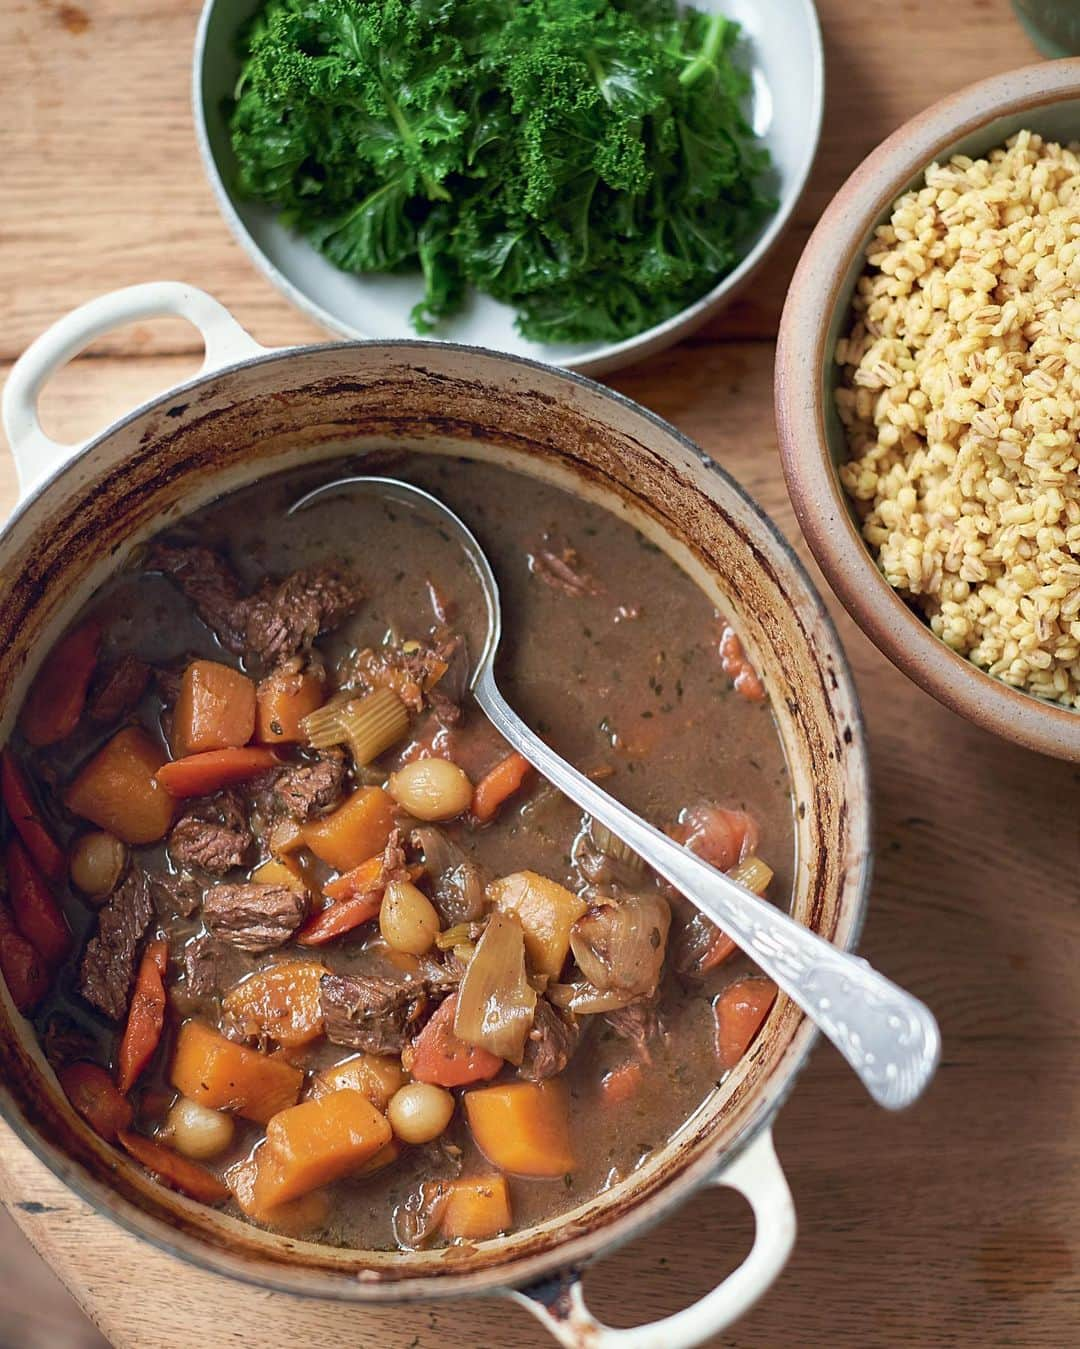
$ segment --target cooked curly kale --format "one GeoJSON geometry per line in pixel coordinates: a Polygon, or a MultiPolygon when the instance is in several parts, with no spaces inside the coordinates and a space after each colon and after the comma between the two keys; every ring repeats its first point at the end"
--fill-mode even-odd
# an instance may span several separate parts
{"type": "Polygon", "coordinates": [[[240,35],[242,70],[229,120],[242,194],[277,207],[283,221],[345,271],[423,270],[426,296],[413,312],[414,327],[427,332],[460,308],[470,284],[517,308],[519,331],[537,341],[614,341],[656,325],[702,295],[736,264],[747,237],[775,207],[760,185],[769,160],[739,110],[749,82],[732,57],[738,27],[726,19],[656,0],[269,0],[240,35]]]}

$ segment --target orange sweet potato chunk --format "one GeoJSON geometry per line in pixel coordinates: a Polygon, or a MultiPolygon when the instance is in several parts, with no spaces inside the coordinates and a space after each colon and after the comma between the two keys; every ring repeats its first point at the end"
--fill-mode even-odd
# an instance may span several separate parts
{"type": "Polygon", "coordinates": [[[493,1166],[508,1174],[530,1177],[556,1177],[574,1171],[575,1165],[569,1130],[568,1099],[564,1083],[555,1078],[539,1083],[519,1082],[468,1091],[464,1098],[467,1119],[477,1145],[493,1166]]]}
{"type": "Polygon", "coordinates": [[[81,768],[65,793],[65,804],[69,810],[130,844],[147,844],[162,838],[171,825],[175,810],[174,798],[157,782],[156,775],[166,759],[164,751],[141,727],[128,727],[118,732],[81,768]]]}
{"type": "Polygon", "coordinates": [[[345,1089],[284,1109],[268,1122],[265,1148],[269,1166],[260,1165],[254,1188],[255,1200],[260,1206],[273,1206],[296,1198],[357,1172],[391,1141],[391,1128],[385,1117],[358,1091],[345,1089]]]}
{"type": "Polygon", "coordinates": [[[272,1228],[288,1236],[301,1237],[324,1225],[330,1213],[331,1199],[325,1190],[314,1190],[294,1200],[270,1206],[260,1206],[255,1195],[256,1182],[259,1170],[268,1165],[265,1144],[258,1147],[253,1156],[238,1163],[227,1171],[224,1178],[242,1212],[252,1221],[272,1228]]]}
{"type": "Polygon", "coordinates": [[[212,750],[245,746],[251,739],[255,729],[256,695],[253,681],[234,668],[214,661],[199,659],[190,662],[184,672],[174,711],[172,739],[174,753],[177,758],[212,750]]]}
{"type": "Polygon", "coordinates": [[[357,789],[333,812],[303,827],[303,842],[316,856],[340,872],[351,870],[383,850],[394,826],[395,804],[389,794],[376,786],[365,786],[357,789]]]}
{"type": "Polygon", "coordinates": [[[244,1117],[264,1124],[297,1100],[303,1081],[303,1072],[279,1058],[268,1056],[229,1040],[201,1021],[188,1019],[179,1030],[171,1071],[171,1084],[185,1096],[211,1108],[234,1111],[244,1117]]]}
{"type": "Polygon", "coordinates": [[[376,1108],[385,1113],[392,1096],[410,1080],[397,1056],[362,1053],[323,1070],[312,1080],[312,1094],[318,1096],[324,1096],[334,1091],[349,1089],[361,1092],[376,1108]]]}
{"type": "Polygon", "coordinates": [[[324,1025],[320,993],[320,982],[327,969],[320,963],[307,960],[282,961],[255,973],[232,989],[223,999],[222,1009],[248,1037],[265,1036],[282,1046],[297,1047],[310,1043],[322,1034],[324,1025]]]}
{"type": "Polygon", "coordinates": [[[255,735],[259,743],[269,745],[302,743],[306,738],[301,723],[306,716],[321,706],[324,700],[324,682],[322,676],[314,672],[292,673],[278,671],[261,680],[256,691],[256,718],[255,735]]]}
{"type": "Polygon", "coordinates": [[[449,1239],[480,1240],[491,1238],[511,1227],[512,1216],[508,1182],[502,1174],[441,1182],[448,1191],[440,1222],[441,1234],[449,1239]]]}

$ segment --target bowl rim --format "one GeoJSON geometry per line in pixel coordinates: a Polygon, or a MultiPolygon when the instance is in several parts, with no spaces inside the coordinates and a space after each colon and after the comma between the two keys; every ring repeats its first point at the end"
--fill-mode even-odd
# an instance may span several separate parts
{"type": "MultiPolygon", "coordinates": [[[[553,365],[591,377],[611,372],[645,356],[655,354],[698,329],[750,281],[789,225],[805,189],[818,152],[824,115],[825,91],[825,63],[823,41],[815,0],[794,0],[803,10],[812,39],[807,57],[811,65],[812,101],[803,123],[807,132],[802,155],[787,192],[752,248],[722,280],[703,296],[673,316],[627,339],[594,347],[553,365]]],[[[220,0],[204,0],[198,21],[193,54],[191,102],[197,144],[203,168],[222,218],[252,263],[292,305],[327,330],[353,341],[410,341],[410,337],[386,338],[342,322],[320,305],[269,259],[241,219],[211,146],[203,86],[209,23],[220,0]]],[[[498,353],[544,362],[543,354],[502,352],[498,353]]]]}
{"type": "MultiPolygon", "coordinates": [[[[453,1277],[416,1274],[400,1281],[372,1282],[338,1271],[290,1271],[265,1262],[247,1260],[227,1248],[166,1226],[95,1175],[35,1127],[13,1100],[10,1088],[0,1081],[0,1116],[35,1157],[85,1202],[135,1237],[202,1270],[263,1289],[303,1297],[363,1303],[426,1301],[469,1295],[506,1296],[607,1255],[661,1221],[734,1162],[772,1122],[794,1088],[821,1034],[809,1017],[801,1012],[786,1045],[758,1088],[754,1106],[732,1144],[718,1157],[714,1146],[704,1149],[656,1188],[594,1228],[581,1232],[573,1230],[548,1250],[521,1255],[482,1270],[455,1272],[453,1277]]],[[[835,624],[810,571],[776,523],[738,479],[673,424],[629,396],[585,377],[524,356],[418,338],[335,342],[266,350],[197,374],[153,396],[105,426],[21,500],[0,527],[0,543],[68,475],[119,432],[222,379],[317,352],[363,349],[427,353],[447,348],[544,373],[585,392],[591,392],[656,428],[702,466],[719,491],[733,495],[777,550],[799,584],[807,621],[820,628],[833,656],[832,677],[851,720],[851,774],[860,791],[858,819],[851,826],[852,863],[856,876],[842,902],[850,907],[850,917],[837,948],[856,951],[867,915],[874,873],[874,800],[865,717],[851,664],[835,624]]]]}
{"type": "Polygon", "coordinates": [[[779,328],[774,385],[775,408],[783,471],[800,527],[829,584],[862,631],[904,673],[946,707],[999,736],[1048,755],[1080,762],[1080,713],[1009,686],[945,645],[887,582],[854,524],[829,449],[822,372],[826,367],[828,335],[845,277],[877,218],[933,160],[956,143],[990,126],[998,119],[1080,97],[1080,57],[1037,63],[984,79],[947,96],[903,124],[861,162],[822,214],[795,271],[779,328]]]}

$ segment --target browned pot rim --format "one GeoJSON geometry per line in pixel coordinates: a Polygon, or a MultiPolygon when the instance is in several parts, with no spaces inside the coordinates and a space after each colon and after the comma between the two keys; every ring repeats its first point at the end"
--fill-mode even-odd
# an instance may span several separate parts
{"type": "Polygon", "coordinates": [[[886,581],[862,539],[851,514],[831,455],[825,407],[830,331],[849,271],[884,213],[925,169],[963,139],[984,130],[992,134],[994,121],[1080,97],[1080,57],[1032,65],[980,81],[936,103],[895,131],[853,172],[822,215],[802,255],[790,287],[779,330],[775,376],[775,404],[783,468],[799,524],[827,580],[856,623],[896,666],[945,706],[1002,737],[1049,755],[1080,762],[1080,713],[1005,684],[948,647],[886,581]]]}
{"type": "MultiPolygon", "coordinates": [[[[0,1082],[0,1113],[31,1152],[92,1207],[109,1216],[133,1235],[196,1266],[274,1291],[345,1301],[391,1302],[498,1293],[544,1281],[611,1251],[670,1214],[679,1203],[738,1158],[769,1125],[802,1071],[819,1032],[801,1012],[797,1025],[757,1091],[753,1110],[729,1145],[715,1142],[694,1156],[673,1159],[662,1180],[642,1184],[622,1205],[600,1214],[588,1228],[571,1214],[556,1221],[568,1234],[534,1253],[512,1253],[478,1269],[447,1269],[383,1280],[367,1272],[300,1270],[232,1252],[225,1244],[198,1238],[180,1227],[174,1228],[95,1176],[82,1164],[38,1132],[5,1083],[0,1082]]],[[[725,469],[670,423],[626,396],[576,372],[558,370],[531,359],[453,344],[452,351],[525,368],[596,394],[668,437],[719,481],[722,491],[738,499],[793,572],[806,622],[822,631],[855,733],[848,746],[855,758],[854,778],[864,786],[857,817],[852,824],[851,853],[857,860],[857,882],[842,897],[844,936],[837,944],[848,951],[856,946],[865,916],[872,873],[872,810],[864,722],[850,667],[834,623],[802,562],[773,521],[725,469]]],[[[164,412],[224,377],[320,352],[392,351],[399,357],[416,351],[418,359],[448,349],[452,344],[414,339],[345,341],[264,353],[201,374],[143,404],[104,429],[26,496],[0,531],[0,550],[15,524],[75,467],[121,430],[158,411],[164,412]]],[[[710,493],[713,509],[722,509],[710,493]]]]}

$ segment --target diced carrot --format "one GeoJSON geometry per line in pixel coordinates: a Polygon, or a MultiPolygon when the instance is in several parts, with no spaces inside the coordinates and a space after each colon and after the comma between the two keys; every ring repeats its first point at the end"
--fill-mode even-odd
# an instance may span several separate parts
{"type": "Polygon", "coordinates": [[[48,992],[50,984],[49,974],[44,960],[35,948],[17,929],[6,904],[0,903],[0,968],[12,1000],[18,1011],[27,1014],[48,992]]]}
{"type": "Polygon", "coordinates": [[[600,1087],[602,1100],[607,1104],[621,1104],[633,1098],[640,1088],[643,1077],[643,1068],[640,1061],[630,1060],[612,1069],[602,1077],[600,1087]]]}
{"type": "Polygon", "coordinates": [[[464,1097],[466,1114],[474,1140],[487,1159],[502,1172],[529,1177],[556,1177],[572,1172],[576,1167],[569,1132],[568,1098],[564,1083],[555,1077],[539,1083],[517,1082],[468,1091],[464,1097]]]}
{"type": "Polygon", "coordinates": [[[157,743],[140,727],[128,727],[118,732],[81,768],[65,793],[65,804],[73,813],[91,821],[129,844],[151,843],[163,837],[171,825],[175,810],[172,798],[155,778],[165,760],[165,754],[157,743]]]}
{"type": "Polygon", "coordinates": [[[23,771],[11,750],[5,748],[0,756],[0,790],[4,806],[13,825],[42,874],[52,882],[64,879],[67,867],[65,855],[44,824],[23,771]]]}
{"type": "Polygon", "coordinates": [[[318,858],[344,873],[384,850],[395,821],[395,803],[388,793],[375,786],[365,786],[357,789],[333,812],[304,826],[303,841],[318,858]]]}
{"type": "Polygon", "coordinates": [[[58,1073],[60,1084],[73,1108],[105,1142],[116,1143],[119,1132],[130,1129],[134,1115],[133,1106],[118,1089],[105,1069],[89,1062],[81,1061],[66,1065],[58,1073]]]}
{"type": "Polygon", "coordinates": [[[309,947],[321,946],[351,931],[378,916],[381,908],[382,891],[334,902],[306,921],[296,935],[295,940],[298,945],[309,947]]]}
{"type": "Polygon", "coordinates": [[[494,1237],[511,1226],[512,1217],[508,1182],[502,1174],[483,1177],[441,1181],[436,1183],[447,1191],[439,1225],[442,1235],[449,1239],[482,1240],[494,1237]]]}
{"type": "Polygon", "coordinates": [[[170,1148],[127,1130],[118,1132],[118,1140],[126,1150],[161,1182],[203,1204],[214,1205],[224,1202],[230,1197],[230,1190],[221,1180],[206,1168],[182,1156],[170,1148]]]}
{"type": "Polygon", "coordinates": [[[528,761],[519,752],[512,752],[487,773],[475,787],[471,809],[472,817],[481,824],[492,820],[504,801],[521,787],[531,767],[528,761]]]}
{"type": "Polygon", "coordinates": [[[716,998],[713,1009],[716,1023],[716,1052],[721,1068],[730,1069],[736,1065],[757,1035],[777,996],[776,984],[762,977],[751,976],[734,981],[716,998]]]}
{"type": "Polygon", "coordinates": [[[524,932],[525,948],[532,968],[554,980],[558,979],[569,951],[571,928],[586,913],[586,901],[560,884],[533,871],[525,870],[497,879],[488,888],[488,898],[495,908],[515,918],[524,932]]]}
{"type": "Polygon", "coordinates": [[[324,700],[324,681],[322,676],[314,671],[291,673],[278,671],[268,676],[259,683],[256,692],[256,738],[259,743],[272,745],[302,743],[306,738],[300,723],[308,715],[320,707],[324,700]]]}
{"type": "Polygon", "coordinates": [[[329,899],[336,900],[356,897],[370,894],[373,890],[383,888],[383,857],[381,852],[376,856],[369,858],[358,866],[346,872],[323,886],[323,892],[329,899]]]}
{"type": "Polygon", "coordinates": [[[157,1049],[164,1026],[166,1003],[164,980],[168,964],[168,943],[162,939],[149,942],[141,960],[129,1009],[127,1023],[117,1051],[117,1087],[124,1095],[130,1091],[157,1049]]]}
{"type": "Polygon", "coordinates": [[[484,1048],[468,1044],[457,1037],[453,1028],[458,999],[456,992],[443,1001],[413,1044],[409,1070],[415,1080],[449,1088],[489,1080],[501,1070],[504,1060],[484,1048]]]}
{"type": "Polygon", "coordinates": [[[160,765],[156,775],[157,782],[172,798],[186,798],[210,794],[223,788],[249,779],[277,766],[281,762],[273,751],[262,746],[220,749],[195,754],[160,765]]]}
{"type": "Polygon", "coordinates": [[[723,930],[717,929],[716,934],[705,954],[697,965],[697,969],[701,974],[719,966],[728,959],[739,949],[734,941],[723,930]]]}
{"type": "Polygon", "coordinates": [[[11,837],[6,852],[6,864],[11,908],[16,927],[34,947],[49,966],[54,968],[63,962],[72,947],[72,934],[62,910],[19,838],[11,837]]]}
{"type": "Polygon", "coordinates": [[[291,1107],[278,1113],[268,1122],[265,1149],[269,1166],[260,1165],[254,1188],[255,1202],[264,1207],[295,1199],[309,1191],[331,1183],[357,1171],[391,1140],[390,1124],[361,1092],[345,1089],[291,1107]]]}
{"type": "Polygon", "coordinates": [[[299,893],[308,894],[309,885],[300,862],[294,856],[286,855],[282,857],[273,857],[258,865],[251,873],[252,882],[285,886],[299,893]]]}
{"type": "MultiPolygon", "coordinates": [[[[324,894],[332,901],[307,921],[295,937],[299,945],[320,946],[345,934],[366,922],[378,917],[386,882],[384,860],[381,853],[325,885],[324,894]]],[[[411,880],[423,872],[421,866],[407,868],[411,880]]]]}
{"type": "Polygon", "coordinates": [[[314,1190],[296,1199],[268,1207],[261,1207],[255,1200],[255,1184],[259,1168],[264,1164],[265,1145],[260,1145],[252,1157],[239,1162],[227,1171],[224,1178],[241,1210],[252,1221],[271,1227],[287,1236],[298,1237],[324,1226],[330,1214],[331,1200],[326,1190],[314,1190]]]}
{"type": "Polygon", "coordinates": [[[87,692],[96,664],[101,637],[101,623],[95,619],[90,619],[66,635],[53,648],[36,674],[20,713],[19,726],[28,743],[36,747],[53,744],[67,737],[78,725],[86,700],[87,692]]]}
{"type": "Polygon", "coordinates": [[[271,1057],[229,1040],[199,1020],[189,1020],[180,1027],[169,1079],[176,1089],[189,1098],[214,1109],[234,1111],[244,1117],[264,1124],[280,1111],[297,1100],[303,1081],[303,1072],[278,1057],[271,1057]]]}
{"type": "Polygon", "coordinates": [[[722,632],[719,647],[722,668],[732,679],[736,692],[749,701],[764,701],[766,695],[761,679],[746,656],[741,640],[733,628],[726,625],[722,632]]]}
{"type": "Polygon", "coordinates": [[[324,1025],[320,996],[320,980],[326,972],[324,965],[313,961],[291,960],[272,965],[255,973],[232,989],[222,1000],[222,1009],[248,1038],[267,1037],[282,1046],[295,1047],[309,1043],[322,1034],[324,1025]]]}
{"type": "Polygon", "coordinates": [[[396,1056],[362,1053],[318,1073],[311,1083],[312,1095],[318,1097],[337,1090],[348,1089],[357,1090],[367,1097],[377,1109],[386,1112],[390,1098],[410,1079],[396,1056]]]}
{"type": "Polygon", "coordinates": [[[174,710],[172,733],[173,752],[179,758],[210,751],[245,746],[251,739],[255,729],[256,711],[256,693],[253,681],[238,670],[219,662],[199,659],[189,663],[184,672],[174,710]]]}
{"type": "Polygon", "coordinates": [[[708,863],[722,871],[728,871],[747,855],[755,851],[758,841],[758,830],[753,818],[744,811],[726,809],[707,803],[701,803],[681,811],[678,825],[671,835],[708,863]]]}

